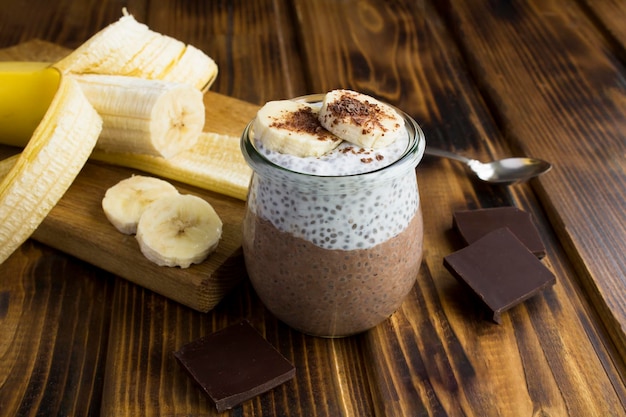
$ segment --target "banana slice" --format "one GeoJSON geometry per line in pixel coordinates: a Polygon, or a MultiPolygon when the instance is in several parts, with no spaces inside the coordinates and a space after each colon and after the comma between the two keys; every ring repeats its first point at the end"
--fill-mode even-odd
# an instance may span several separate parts
{"type": "Polygon", "coordinates": [[[323,128],[319,123],[317,112],[310,104],[288,100],[268,101],[257,113],[253,127],[256,140],[262,143],[264,147],[277,152],[303,157],[311,156],[318,157],[336,148],[343,141],[323,128]]]}
{"type": "Polygon", "coordinates": [[[141,217],[138,224],[136,237],[142,253],[151,261],[161,266],[165,266],[186,268],[193,264],[202,262],[212,252],[216,249],[222,234],[222,222],[212,206],[202,198],[196,196],[179,194],[179,195],[163,197],[155,201],[146,208],[141,217]]]}
{"type": "Polygon", "coordinates": [[[174,196],[179,194],[176,188],[171,184],[166,181],[157,178],[138,175],[135,175],[119,182],[107,190],[102,201],[102,207],[107,218],[120,232],[131,235],[137,233],[137,225],[142,214],[149,205],[158,199],[167,196],[174,196]]]}
{"type": "Polygon", "coordinates": [[[319,119],[322,126],[344,140],[366,148],[381,148],[389,145],[402,135],[404,130],[404,120],[393,108],[369,96],[349,90],[333,90],[326,94],[319,113],[319,119]]]}

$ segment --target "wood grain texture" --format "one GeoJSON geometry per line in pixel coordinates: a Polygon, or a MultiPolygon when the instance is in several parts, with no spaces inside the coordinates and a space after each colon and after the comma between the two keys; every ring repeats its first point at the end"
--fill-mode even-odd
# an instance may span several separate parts
{"type": "MultiPolygon", "coordinates": [[[[438,2],[430,1],[243,1],[161,2],[132,1],[125,3],[138,18],[161,30],[201,46],[217,59],[221,70],[213,91],[255,103],[338,87],[358,89],[396,104],[419,121],[430,144],[453,149],[480,158],[529,153],[557,162],[555,170],[531,186],[493,187],[469,179],[463,165],[426,157],[417,169],[425,221],[425,255],[417,284],[399,311],[383,324],[363,335],[337,340],[315,338],[296,333],[270,315],[245,279],[206,315],[31,240],[0,267],[0,334],[22,332],[27,341],[38,340],[40,355],[26,349],[18,337],[0,341],[0,409],[30,416],[34,398],[47,398],[32,409],[42,414],[146,416],[217,415],[214,408],[178,366],[170,353],[185,343],[245,318],[297,367],[295,379],[224,414],[243,416],[626,416],[626,399],[623,333],[607,315],[602,293],[590,291],[583,278],[592,268],[610,268],[619,262],[624,242],[586,240],[581,247],[568,237],[573,227],[597,233],[609,224],[612,208],[595,207],[609,216],[592,217],[582,206],[576,219],[571,208],[586,201],[606,179],[614,202],[626,195],[607,175],[620,171],[618,155],[593,173],[594,163],[609,155],[602,142],[613,152],[619,151],[619,106],[623,86],[613,84],[619,75],[612,43],[598,27],[600,20],[587,18],[584,9],[567,0],[438,2]],[[462,289],[442,265],[442,257],[463,246],[451,227],[453,210],[512,205],[531,211],[549,252],[543,262],[557,275],[557,286],[506,313],[500,326],[486,321],[480,305],[462,289]],[[10,369],[23,369],[31,381],[88,380],[79,394],[73,385],[31,383],[13,377],[10,369]],[[70,307],[73,339],[68,339],[55,310],[70,307]],[[596,259],[582,257],[587,249],[606,247],[610,252],[596,259]],[[38,300],[29,304],[5,302],[15,294],[38,300]],[[40,268],[51,255],[62,268],[40,268]],[[47,359],[43,374],[35,372],[40,356],[47,359]],[[51,358],[44,353],[50,345],[58,346],[51,358]],[[590,86],[601,87],[594,96],[590,86]]],[[[6,46],[35,37],[67,46],[118,17],[119,2],[86,2],[85,15],[68,1],[32,12],[39,26],[0,25],[0,42],[6,46]],[[81,15],[82,25],[73,23],[81,15]]],[[[240,116],[222,108],[217,119],[240,116]]],[[[626,308],[618,293],[611,308],[626,308]]],[[[610,282],[616,277],[597,275],[610,282]]]]}
{"type": "Polygon", "coordinates": [[[37,243],[27,242],[3,264],[0,279],[0,408],[2,415],[20,416],[33,415],[93,415],[99,412],[102,393],[111,308],[109,301],[113,292],[113,277],[101,271],[94,270],[90,265],[67,258],[37,243]]]}
{"type": "Polygon", "coordinates": [[[597,0],[593,1],[587,0],[581,0],[580,3],[586,15],[595,23],[599,30],[608,32],[609,36],[613,38],[617,44],[617,46],[621,51],[621,57],[622,61],[626,59],[626,28],[623,23],[626,16],[626,3],[620,0],[597,0]]]}
{"type": "Polygon", "coordinates": [[[365,416],[373,414],[370,394],[367,388],[367,374],[359,338],[329,340],[311,337],[290,330],[268,313],[250,289],[249,283],[244,282],[240,291],[231,292],[208,316],[168,302],[162,297],[127,283],[116,286],[112,322],[120,326],[111,336],[110,346],[116,346],[107,359],[107,378],[105,382],[102,409],[103,415],[221,415],[181,369],[171,354],[184,344],[245,318],[273,345],[289,360],[298,365],[295,378],[272,391],[261,395],[233,410],[232,415],[259,416],[344,415],[365,416]]]}
{"type": "Polygon", "coordinates": [[[102,210],[101,201],[107,189],[123,179],[143,172],[88,163],[83,169],[70,188],[31,237],[36,240],[165,296],[204,313],[214,307],[245,275],[241,250],[241,225],[244,209],[243,202],[210,193],[204,190],[190,188],[170,180],[181,193],[200,196],[213,206],[223,222],[223,233],[217,250],[202,263],[185,268],[158,267],[142,255],[135,237],[119,233],[107,220],[102,210]]]}
{"type": "MultiPolygon", "coordinates": [[[[310,93],[306,87],[305,78],[306,71],[302,67],[302,61],[295,55],[299,47],[292,7],[289,1],[239,1],[193,2],[182,2],[162,7],[150,7],[145,15],[138,15],[151,27],[187,42],[191,42],[206,52],[219,63],[221,72],[229,73],[228,77],[218,77],[212,89],[226,95],[243,99],[248,102],[260,105],[269,100],[294,97],[310,93]],[[170,13],[176,13],[180,18],[172,19],[170,13]]],[[[129,11],[142,9],[139,7],[129,8],[129,11]]]]}
{"type": "MultiPolygon", "coordinates": [[[[441,264],[441,258],[459,247],[458,237],[453,246],[446,238],[455,237],[450,231],[452,210],[516,204],[519,192],[468,183],[462,168],[445,162],[425,160],[418,168],[426,224],[425,261],[413,297],[392,319],[389,326],[380,326],[369,333],[367,346],[370,356],[384,359],[372,363],[372,391],[380,396],[374,401],[379,415],[520,415],[530,415],[542,411],[550,415],[603,415],[624,404],[624,390],[612,388],[614,381],[608,380],[597,390],[598,381],[566,381],[573,375],[593,374],[607,365],[601,360],[590,363],[586,358],[592,356],[602,342],[598,336],[587,337],[589,322],[579,319],[577,312],[586,302],[576,283],[576,273],[569,262],[558,268],[559,283],[555,289],[517,309],[509,317],[512,328],[503,330],[472,322],[483,315],[478,310],[470,322],[465,320],[475,301],[467,299],[441,264]],[[554,347],[577,346],[573,354],[562,360],[554,347]],[[578,400],[591,395],[609,395],[603,399],[605,406],[578,400]],[[550,358],[539,359],[531,353],[553,349],[550,358]],[[564,383],[578,393],[573,395],[559,393],[564,383]],[[502,399],[495,405],[490,398],[489,391],[497,392],[502,399]],[[542,389],[535,387],[532,380],[542,380],[542,389]],[[520,329],[528,319],[535,324],[520,329]],[[563,325],[568,331],[552,333],[563,325]]],[[[321,29],[314,34],[316,41],[309,49],[309,62],[331,61],[322,75],[325,87],[346,86],[353,88],[380,85],[374,94],[387,97],[417,118],[425,130],[427,138],[437,145],[454,148],[486,158],[491,154],[502,155],[518,150],[506,141],[497,124],[489,115],[489,109],[467,73],[462,71],[463,58],[454,52],[453,41],[442,28],[444,24],[426,3],[421,10],[395,3],[392,14],[387,5],[361,1],[356,8],[365,10],[361,14],[341,4],[301,2],[299,16],[315,16],[319,28],[338,27],[333,32],[321,29]],[[413,22],[414,26],[391,25],[378,27],[377,47],[372,50],[360,46],[373,38],[360,33],[370,26],[363,19],[386,22],[388,14],[397,22],[413,22]],[[375,69],[379,50],[394,52],[385,59],[398,79],[377,79],[375,69]],[[411,43],[403,44],[396,39],[412,39],[407,33],[420,34],[421,50],[411,43]],[[397,91],[413,91],[411,96],[385,89],[390,85],[404,86],[397,91]],[[427,20],[411,19],[411,14],[421,12],[431,17],[427,20]],[[365,85],[360,77],[364,72],[371,77],[365,85]],[[355,49],[366,51],[366,56],[356,57],[355,49]],[[344,19],[349,23],[337,27],[336,22],[344,19]],[[343,51],[351,51],[352,55],[341,56],[343,51]],[[340,65],[348,67],[341,73],[340,65]],[[413,83],[422,80],[417,88],[413,83]]],[[[544,222],[543,235],[550,235],[550,225],[544,222]]],[[[610,344],[600,349],[611,350],[610,344]]],[[[594,331],[603,332],[602,325],[594,331]]]]}
{"type": "Polygon", "coordinates": [[[610,59],[611,45],[576,5],[559,2],[498,4],[476,1],[471,7],[453,2],[440,9],[447,14],[472,70],[505,132],[511,147],[551,161],[555,166],[553,172],[539,179],[537,187],[559,235],[578,270],[582,281],[603,313],[604,318],[621,349],[626,346],[626,295],[622,290],[626,284],[626,259],[623,255],[626,238],[626,212],[623,208],[626,189],[626,93],[623,81],[625,74],[623,66],[610,59]]]}

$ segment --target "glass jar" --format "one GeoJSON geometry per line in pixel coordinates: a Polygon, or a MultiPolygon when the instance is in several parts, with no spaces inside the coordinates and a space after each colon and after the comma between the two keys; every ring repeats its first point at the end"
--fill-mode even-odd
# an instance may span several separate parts
{"type": "MultiPolygon", "coordinates": [[[[271,313],[293,328],[307,334],[325,337],[342,337],[362,332],[376,326],[395,312],[414,285],[422,259],[423,227],[420,199],[415,169],[424,154],[425,142],[423,132],[411,117],[396,109],[404,120],[408,138],[407,145],[397,160],[382,168],[360,174],[327,176],[300,173],[279,166],[265,157],[256,146],[251,122],[243,132],[241,144],[243,155],[253,170],[243,226],[243,252],[249,278],[258,296],[271,313]]],[[[312,95],[296,99],[320,106],[324,95],[312,95]]]]}

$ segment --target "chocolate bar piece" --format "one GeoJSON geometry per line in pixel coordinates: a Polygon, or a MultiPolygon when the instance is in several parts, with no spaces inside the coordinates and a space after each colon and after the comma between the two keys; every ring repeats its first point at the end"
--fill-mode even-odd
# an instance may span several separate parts
{"type": "Polygon", "coordinates": [[[545,257],[546,252],[545,247],[530,214],[522,210],[515,207],[499,207],[492,208],[458,211],[453,214],[453,225],[458,231],[467,244],[471,244],[493,230],[504,227],[508,228],[525,244],[527,248],[539,258],[545,257]]]}
{"type": "Polygon", "coordinates": [[[493,320],[497,323],[501,323],[501,313],[526,300],[546,288],[554,284],[556,279],[553,273],[543,265],[509,229],[501,228],[493,231],[466,247],[445,257],[444,262],[445,267],[460,281],[466,283],[488,307],[492,313],[493,320]]]}
{"type": "Polygon", "coordinates": [[[293,378],[295,374],[295,367],[289,362],[246,321],[236,324],[185,345],[173,355],[214,402],[218,412],[230,409],[293,378]]]}

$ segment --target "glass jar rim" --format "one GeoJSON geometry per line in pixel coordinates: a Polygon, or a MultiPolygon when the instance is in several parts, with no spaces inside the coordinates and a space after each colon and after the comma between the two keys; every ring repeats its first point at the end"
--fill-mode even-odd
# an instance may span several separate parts
{"type": "MultiPolygon", "coordinates": [[[[337,175],[323,175],[311,173],[305,173],[287,168],[272,161],[263,155],[255,146],[253,127],[255,119],[252,119],[245,127],[241,137],[240,146],[245,159],[255,172],[262,170],[261,167],[266,167],[280,171],[291,175],[312,178],[326,179],[331,180],[334,178],[354,178],[363,177],[371,175],[381,175],[382,172],[387,172],[396,171],[404,167],[416,168],[424,155],[425,147],[425,138],[422,129],[414,119],[406,113],[394,106],[383,102],[392,108],[403,118],[409,141],[407,147],[399,158],[387,165],[373,170],[357,173],[337,175]]],[[[290,100],[321,106],[325,94],[320,93],[300,96],[290,100]]]]}

